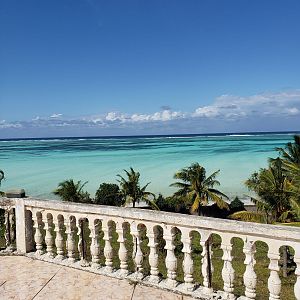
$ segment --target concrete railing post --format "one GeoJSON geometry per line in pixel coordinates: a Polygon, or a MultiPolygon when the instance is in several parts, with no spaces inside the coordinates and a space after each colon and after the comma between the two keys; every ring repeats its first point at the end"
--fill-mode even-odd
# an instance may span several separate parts
{"type": "Polygon", "coordinates": [[[32,251],[34,247],[33,241],[32,220],[30,211],[26,211],[24,202],[25,192],[22,188],[21,190],[11,191],[6,192],[6,197],[15,199],[15,212],[16,234],[16,248],[19,253],[26,253],[32,251]]]}

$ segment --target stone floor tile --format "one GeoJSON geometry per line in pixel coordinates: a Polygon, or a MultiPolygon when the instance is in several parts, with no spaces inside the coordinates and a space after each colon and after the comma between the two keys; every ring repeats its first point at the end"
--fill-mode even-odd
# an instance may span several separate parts
{"type": "Polygon", "coordinates": [[[6,280],[0,287],[0,299],[7,299],[28,300],[33,298],[45,285],[55,274],[61,267],[61,266],[54,265],[47,263],[37,261],[24,257],[21,259],[17,259],[17,265],[11,264],[7,264],[7,261],[2,261],[0,256],[0,262],[1,266],[5,268],[2,273],[0,271],[1,280],[6,280]]]}
{"type": "Polygon", "coordinates": [[[148,287],[140,285],[137,285],[134,291],[133,297],[132,300],[178,300],[182,300],[182,295],[177,294],[167,291],[162,290],[152,287],[148,287]]]}
{"type": "Polygon", "coordinates": [[[131,300],[132,294],[134,289],[134,285],[129,283],[129,282],[130,281],[111,278],[104,276],[98,275],[100,276],[96,276],[91,285],[91,286],[95,292],[94,293],[95,296],[87,299],[103,299],[124,300],[131,300]]]}
{"type": "Polygon", "coordinates": [[[89,287],[91,283],[96,275],[95,274],[70,268],[63,267],[48,283],[39,293],[34,299],[49,299],[49,295],[51,295],[52,299],[70,299],[74,300],[85,299],[85,293],[90,291],[85,291],[85,287],[89,287]]]}

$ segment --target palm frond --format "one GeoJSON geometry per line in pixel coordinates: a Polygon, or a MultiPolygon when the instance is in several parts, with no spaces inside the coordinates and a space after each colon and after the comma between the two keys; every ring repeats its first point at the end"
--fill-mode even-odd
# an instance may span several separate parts
{"type": "Polygon", "coordinates": [[[238,211],[240,212],[236,212],[228,216],[228,218],[236,220],[246,221],[247,222],[251,222],[266,223],[266,218],[264,214],[255,212],[245,211],[238,211]]]}
{"type": "Polygon", "coordinates": [[[220,209],[225,209],[229,210],[229,206],[227,202],[225,201],[220,197],[216,194],[210,191],[208,191],[208,195],[211,200],[215,202],[220,209]]]}

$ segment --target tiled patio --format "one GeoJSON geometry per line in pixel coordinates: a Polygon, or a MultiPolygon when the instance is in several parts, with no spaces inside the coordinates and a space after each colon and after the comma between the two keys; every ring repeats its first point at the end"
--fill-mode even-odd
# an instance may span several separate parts
{"type": "Polygon", "coordinates": [[[192,298],[157,289],[152,287],[131,284],[126,280],[121,280],[71,268],[31,259],[27,257],[19,256],[0,256],[0,300],[13,299],[19,300],[40,299],[49,299],[53,300],[62,299],[66,300],[70,299],[74,300],[85,299],[141,300],[157,300],[161,299],[172,300],[191,300],[192,298]]]}

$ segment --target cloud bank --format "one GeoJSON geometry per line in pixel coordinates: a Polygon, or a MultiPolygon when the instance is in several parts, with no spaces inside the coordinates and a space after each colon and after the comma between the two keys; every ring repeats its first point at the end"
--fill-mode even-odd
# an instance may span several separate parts
{"type": "Polygon", "coordinates": [[[13,137],[18,135],[23,136],[26,130],[29,136],[42,134],[57,135],[64,135],[64,133],[72,135],[87,134],[139,134],[200,133],[204,132],[245,131],[299,130],[300,118],[300,90],[289,91],[273,93],[269,92],[245,97],[233,95],[222,95],[216,98],[211,105],[199,106],[193,112],[175,111],[168,107],[162,106],[160,111],[151,114],[143,113],[138,113],[128,114],[120,112],[109,112],[103,115],[93,115],[73,118],[67,117],[60,113],[55,112],[46,117],[36,116],[31,120],[24,121],[20,120],[9,122],[4,120],[0,120],[0,137],[13,137]]]}

